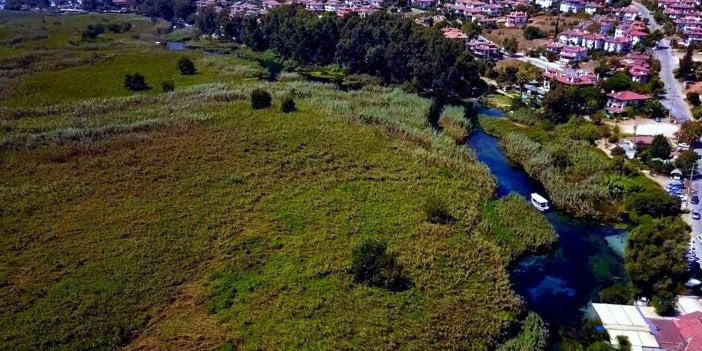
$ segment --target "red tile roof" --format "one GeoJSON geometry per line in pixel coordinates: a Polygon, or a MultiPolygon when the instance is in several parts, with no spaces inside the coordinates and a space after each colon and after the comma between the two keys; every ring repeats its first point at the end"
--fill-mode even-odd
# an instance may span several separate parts
{"type": "Polygon", "coordinates": [[[654,334],[661,348],[668,350],[682,350],[684,345],[684,340],[679,331],[674,321],[670,319],[650,319],[649,321],[655,326],[656,330],[654,334]]]}
{"type": "Polygon", "coordinates": [[[640,94],[630,91],[623,91],[619,92],[614,92],[607,95],[608,96],[616,100],[621,101],[632,101],[645,100],[650,98],[648,95],[640,94]]]}
{"type": "Polygon", "coordinates": [[[687,343],[687,345],[684,350],[687,351],[702,351],[702,312],[698,311],[682,316],[675,321],[676,326],[680,333],[687,343]]]}

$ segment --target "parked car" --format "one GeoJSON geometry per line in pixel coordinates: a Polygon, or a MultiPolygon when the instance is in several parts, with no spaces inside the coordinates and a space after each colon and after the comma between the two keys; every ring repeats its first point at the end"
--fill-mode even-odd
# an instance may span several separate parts
{"type": "Polygon", "coordinates": [[[697,235],[696,238],[699,243],[702,243],[702,235],[697,235]]]}
{"type": "Polygon", "coordinates": [[[701,217],[700,213],[696,211],[693,210],[691,213],[691,216],[693,220],[699,220],[701,217]]]}
{"type": "Polygon", "coordinates": [[[694,196],[691,196],[690,202],[693,204],[699,204],[699,197],[696,195],[692,195],[694,196]]]}

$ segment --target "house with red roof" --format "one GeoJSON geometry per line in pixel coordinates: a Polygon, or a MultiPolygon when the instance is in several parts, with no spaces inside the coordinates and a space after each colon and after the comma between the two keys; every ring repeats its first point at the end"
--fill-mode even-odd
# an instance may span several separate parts
{"type": "Polygon", "coordinates": [[[642,105],[644,101],[650,98],[650,96],[642,94],[626,90],[628,91],[612,92],[608,95],[607,93],[608,99],[606,107],[606,111],[610,116],[614,116],[620,114],[624,112],[626,107],[637,107],[642,105]]]}
{"type": "Polygon", "coordinates": [[[562,70],[548,69],[543,73],[544,81],[544,88],[550,89],[550,82],[555,81],[561,84],[569,85],[586,86],[595,85],[597,81],[597,78],[595,74],[586,70],[564,69],[562,70]]]}

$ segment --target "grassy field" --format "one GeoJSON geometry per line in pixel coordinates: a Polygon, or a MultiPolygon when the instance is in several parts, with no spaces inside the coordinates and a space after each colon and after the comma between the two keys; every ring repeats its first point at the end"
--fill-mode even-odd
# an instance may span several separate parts
{"type": "Polygon", "coordinates": [[[519,198],[492,202],[495,184],[488,170],[456,143],[464,134],[461,108],[449,107],[441,121],[448,133],[438,133],[427,128],[423,117],[430,101],[394,89],[369,86],[358,91],[342,92],[329,85],[310,83],[291,73],[273,84],[254,79],[261,71],[254,63],[225,56],[208,57],[189,52],[200,73],[186,78],[178,75],[174,63],[183,53],[166,52],[132,35],[158,38],[158,23],[131,18],[142,29],[118,38],[71,44],[80,28],[95,21],[123,21],[125,16],[86,16],[67,17],[3,19],[1,38],[13,38],[60,21],[45,39],[3,45],[0,54],[4,82],[0,118],[0,285],[0,344],[2,349],[236,349],[240,350],[319,349],[490,349],[503,340],[523,311],[520,299],[512,293],[505,266],[522,252],[553,244],[556,235],[539,214],[519,198]],[[366,238],[384,239],[407,271],[413,287],[400,293],[353,283],[349,272],[352,248],[366,238]],[[162,94],[158,88],[135,94],[121,86],[124,73],[142,72],[153,86],[163,79],[176,80],[176,92],[162,94]],[[247,99],[254,88],[270,90],[275,105],[267,110],[252,110],[247,99]],[[428,222],[424,204],[438,201],[453,219],[444,225],[428,222]],[[517,208],[534,231],[526,233],[494,215],[517,208]],[[67,58],[77,52],[99,58],[56,68],[48,63],[54,58],[67,58]],[[291,95],[299,110],[289,115],[278,111],[281,98],[291,95]],[[31,57],[31,68],[8,66],[37,48],[47,53],[31,57]]]}

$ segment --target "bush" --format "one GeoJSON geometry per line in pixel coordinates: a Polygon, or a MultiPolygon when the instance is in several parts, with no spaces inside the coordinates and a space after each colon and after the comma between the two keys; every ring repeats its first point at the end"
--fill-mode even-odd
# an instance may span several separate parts
{"type": "Polygon", "coordinates": [[[197,73],[197,71],[194,64],[189,58],[185,57],[180,57],[177,63],[178,70],[180,71],[181,75],[193,75],[197,73]]]}
{"type": "Polygon", "coordinates": [[[291,113],[296,111],[296,106],[294,101],[292,97],[290,96],[286,96],[283,100],[281,106],[281,111],[285,113],[291,113]]]}
{"type": "Polygon", "coordinates": [[[528,40],[539,39],[546,37],[546,33],[539,28],[534,26],[527,26],[524,30],[523,32],[524,38],[528,40]]]}
{"type": "Polygon", "coordinates": [[[615,284],[600,291],[599,295],[600,301],[604,303],[617,304],[629,304],[633,298],[633,293],[630,288],[623,284],[615,284]]]}
{"type": "Polygon", "coordinates": [[[625,155],[625,151],[622,147],[618,146],[617,146],[611,150],[611,155],[614,156],[621,156],[625,155]]]}
{"type": "Polygon", "coordinates": [[[689,103],[696,107],[697,106],[699,106],[701,102],[700,99],[700,95],[696,92],[688,92],[686,95],[686,99],[687,99],[689,103]]]}
{"type": "Polygon", "coordinates": [[[351,269],[354,281],[361,284],[367,284],[372,286],[385,288],[395,291],[400,291],[405,290],[411,286],[411,282],[404,271],[404,267],[396,262],[396,254],[387,251],[387,244],[383,241],[368,239],[352,250],[352,265],[351,269]]]}
{"type": "Polygon", "coordinates": [[[85,31],[82,32],[82,39],[85,40],[95,39],[96,38],[101,34],[105,32],[105,26],[102,24],[91,25],[93,24],[87,26],[85,31]]]}
{"type": "Polygon", "coordinates": [[[439,199],[435,197],[431,197],[425,202],[424,209],[428,221],[435,224],[444,224],[451,223],[454,218],[450,213],[445,203],[439,199]]]}
{"type": "Polygon", "coordinates": [[[251,104],[253,109],[262,109],[270,107],[272,99],[271,94],[266,91],[262,89],[254,89],[251,94],[251,104]]]}
{"type": "Polygon", "coordinates": [[[164,92],[171,92],[175,90],[175,86],[174,81],[170,80],[166,80],[161,83],[163,93],[164,92]]]}
{"type": "Polygon", "coordinates": [[[144,76],[138,73],[134,73],[133,75],[127,74],[125,77],[124,85],[128,90],[135,91],[140,91],[149,89],[149,86],[146,84],[144,76]]]}

